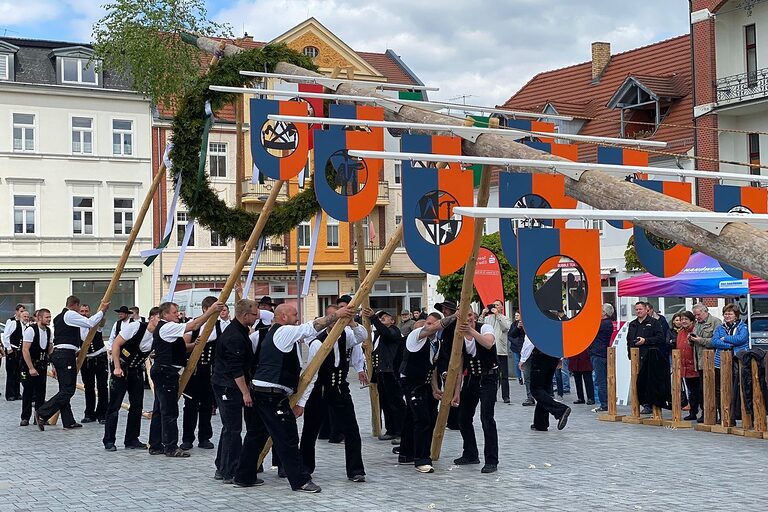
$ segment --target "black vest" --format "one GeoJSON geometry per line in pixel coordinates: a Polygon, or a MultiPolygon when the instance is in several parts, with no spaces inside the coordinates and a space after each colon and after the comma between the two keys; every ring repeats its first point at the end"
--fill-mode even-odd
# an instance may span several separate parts
{"type": "Polygon", "coordinates": [[[33,340],[29,348],[30,356],[35,367],[42,366],[46,366],[48,362],[48,347],[51,342],[51,332],[49,327],[44,327],[47,337],[48,342],[46,345],[45,349],[40,347],[40,329],[37,324],[33,324],[28,327],[33,329],[34,335],[33,340]]]}
{"type": "MultiPolygon", "coordinates": [[[[207,341],[205,345],[198,361],[198,366],[202,365],[207,366],[212,366],[214,362],[216,347],[217,342],[222,333],[221,322],[218,318],[213,326],[216,333],[216,339],[207,341]]],[[[197,340],[201,333],[200,329],[197,329],[192,332],[192,339],[197,340]]],[[[189,358],[190,353],[187,358],[189,358]]]]}
{"type": "Polygon", "coordinates": [[[175,366],[180,368],[185,366],[187,355],[185,342],[183,337],[179,337],[172,342],[167,342],[160,337],[160,333],[161,327],[169,322],[161,320],[158,324],[153,334],[153,349],[155,353],[155,363],[160,365],[175,366]]]}
{"type": "Polygon", "coordinates": [[[88,349],[88,353],[93,353],[104,348],[103,332],[97,330],[94,335],[91,344],[88,349]]]}
{"type": "MultiPolygon", "coordinates": [[[[428,338],[418,352],[411,352],[405,348],[403,355],[402,372],[404,376],[405,382],[408,388],[413,388],[425,384],[430,384],[435,365],[431,360],[431,343],[428,338]]],[[[440,350],[440,341],[438,338],[438,354],[440,350]]]]}
{"type": "MultiPolygon", "coordinates": [[[[336,343],[339,348],[339,367],[335,367],[335,358],[333,354],[333,350],[327,355],[318,371],[318,377],[317,382],[326,385],[337,386],[347,382],[346,379],[349,372],[349,361],[347,358],[347,338],[346,333],[343,330],[336,343]]],[[[328,331],[324,331],[315,338],[321,343],[328,337],[328,331]]]]}
{"type": "Polygon", "coordinates": [[[20,320],[12,319],[16,325],[15,331],[9,336],[9,341],[12,346],[16,349],[21,348],[21,344],[23,339],[23,326],[20,320]]]}
{"type": "Polygon", "coordinates": [[[80,337],[80,328],[71,326],[65,323],[64,316],[68,309],[65,309],[53,319],[53,323],[55,335],[53,341],[54,346],[65,344],[72,345],[79,348],[81,345],[82,341],[80,337]]]}
{"type": "Polygon", "coordinates": [[[283,352],[275,346],[273,338],[275,333],[282,325],[278,324],[273,324],[264,337],[260,340],[257,353],[257,360],[253,379],[280,385],[296,391],[298,385],[301,369],[300,361],[294,344],[288,353],[283,352]]]}
{"type": "Polygon", "coordinates": [[[145,361],[151,352],[152,348],[146,352],[142,352],[140,348],[141,342],[146,332],[148,323],[141,322],[135,335],[129,339],[125,341],[121,349],[120,358],[121,363],[129,369],[139,368],[142,367],[145,361]]]}
{"type": "Polygon", "coordinates": [[[456,323],[455,321],[445,328],[438,334],[441,341],[440,347],[440,351],[438,356],[438,360],[436,364],[438,372],[441,375],[447,371],[449,366],[453,340],[455,333],[456,323]]]}
{"type": "MultiPolygon", "coordinates": [[[[463,347],[464,355],[464,368],[468,371],[469,375],[478,376],[498,368],[498,361],[495,343],[492,345],[491,349],[487,349],[475,340],[475,345],[476,353],[474,357],[470,357],[467,353],[465,344],[463,347]]],[[[481,332],[483,324],[478,322],[475,326],[475,331],[481,332]]]]}

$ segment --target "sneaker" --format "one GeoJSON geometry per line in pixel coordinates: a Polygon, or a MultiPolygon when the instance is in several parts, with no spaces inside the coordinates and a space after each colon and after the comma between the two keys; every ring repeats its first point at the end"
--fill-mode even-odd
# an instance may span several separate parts
{"type": "Polygon", "coordinates": [[[647,406],[644,406],[642,410],[641,409],[640,414],[645,414],[643,415],[651,414],[652,412],[651,408],[647,406]]]}
{"type": "Polygon", "coordinates": [[[424,464],[426,465],[415,466],[415,470],[420,473],[434,473],[434,469],[432,465],[428,464],[424,464]]]}
{"type": "Polygon", "coordinates": [[[596,413],[601,412],[607,412],[609,408],[605,407],[596,407],[592,409],[592,412],[596,413]]]}
{"type": "Polygon", "coordinates": [[[321,488],[310,480],[302,486],[294,490],[298,491],[310,493],[317,493],[321,492],[321,488]]]}
{"type": "Polygon", "coordinates": [[[466,458],[462,456],[454,460],[453,463],[457,465],[465,465],[478,464],[480,463],[479,459],[473,459],[473,460],[466,458]]]}
{"type": "Polygon", "coordinates": [[[528,398],[521,404],[524,406],[535,406],[535,402],[534,399],[530,398],[528,398]]]}
{"type": "Polygon", "coordinates": [[[488,473],[493,473],[497,471],[497,465],[491,464],[485,464],[481,470],[481,473],[487,474],[488,473]]]}
{"type": "Polygon", "coordinates": [[[104,445],[104,447],[106,451],[113,452],[117,451],[115,444],[111,443],[109,443],[104,445]]]}
{"type": "Polygon", "coordinates": [[[193,448],[193,444],[190,442],[186,442],[185,440],[179,447],[180,450],[186,451],[190,450],[193,448]]]}
{"type": "Polygon", "coordinates": [[[688,421],[690,421],[697,420],[697,416],[694,414],[689,414],[683,418],[683,420],[688,421]]]}
{"type": "Polygon", "coordinates": [[[399,454],[400,452],[400,446],[397,446],[392,448],[392,453],[395,454],[399,454]]]}
{"type": "Polygon", "coordinates": [[[198,443],[198,447],[202,449],[212,449],[214,448],[214,444],[208,440],[209,441],[202,441],[198,443]]]}
{"type": "MultiPolygon", "coordinates": [[[[253,483],[245,483],[237,482],[230,478],[230,482],[235,485],[233,486],[240,487],[250,487],[259,486],[264,484],[264,480],[257,478],[256,479],[253,483]]],[[[225,482],[226,484],[226,479],[225,482]]]]}
{"type": "Polygon", "coordinates": [[[413,464],[414,462],[414,458],[400,455],[398,458],[398,464],[402,465],[409,464],[413,464]]]}
{"type": "Polygon", "coordinates": [[[393,439],[392,438],[391,444],[394,445],[400,445],[401,443],[401,439],[399,436],[393,439]]]}
{"type": "Polygon", "coordinates": [[[214,474],[214,480],[223,480],[224,478],[220,471],[217,469],[214,474]]]}
{"type": "Polygon", "coordinates": [[[595,401],[593,400],[587,400],[586,403],[588,405],[594,405],[595,403],[595,401]]]}
{"type": "Polygon", "coordinates": [[[74,423],[74,424],[66,426],[63,427],[64,430],[70,430],[75,429],[82,428],[83,425],[79,423],[74,423]]]}
{"type": "Polygon", "coordinates": [[[162,455],[165,453],[163,449],[161,448],[149,448],[148,453],[151,455],[162,455]]]}
{"type": "Polygon", "coordinates": [[[569,416],[571,412],[571,408],[567,407],[560,419],[559,419],[557,427],[558,430],[563,430],[565,427],[567,423],[568,417],[569,416]]]}
{"type": "Polygon", "coordinates": [[[524,383],[523,378],[518,378],[519,385],[523,385],[524,383]]]}
{"type": "Polygon", "coordinates": [[[125,449],[135,449],[146,450],[148,447],[148,445],[139,441],[135,441],[137,442],[130,443],[125,445],[125,449]]]}
{"type": "Polygon", "coordinates": [[[511,402],[509,398],[505,398],[504,400],[503,398],[503,403],[508,404],[512,403],[511,402]]]}
{"type": "Polygon", "coordinates": [[[365,475],[359,474],[357,475],[355,475],[349,478],[350,481],[358,483],[366,482],[365,475]]]}
{"type": "Polygon", "coordinates": [[[84,417],[81,419],[81,423],[85,424],[88,423],[95,422],[96,420],[92,418],[88,417],[84,417]]]}
{"type": "Polygon", "coordinates": [[[190,454],[180,448],[176,448],[175,450],[165,452],[166,457],[177,458],[186,458],[190,457],[190,454]]]}
{"type": "Polygon", "coordinates": [[[29,420],[21,420],[20,422],[20,426],[24,427],[29,425],[29,420]]]}
{"type": "Polygon", "coordinates": [[[106,420],[104,419],[99,419],[98,422],[100,425],[104,425],[106,424],[106,420]]]}
{"type": "Polygon", "coordinates": [[[531,424],[530,427],[531,430],[543,432],[544,431],[548,431],[548,429],[546,428],[537,428],[535,425],[531,424]]]}
{"type": "MultiPolygon", "coordinates": [[[[234,480],[233,481],[233,477],[227,477],[222,479],[222,483],[227,484],[233,484],[234,480]]],[[[257,482],[255,485],[262,485],[257,482]]],[[[263,480],[260,482],[263,483],[263,480]]]]}
{"type": "Polygon", "coordinates": [[[382,434],[378,436],[378,439],[382,441],[393,440],[397,438],[397,436],[393,434],[382,434]]]}

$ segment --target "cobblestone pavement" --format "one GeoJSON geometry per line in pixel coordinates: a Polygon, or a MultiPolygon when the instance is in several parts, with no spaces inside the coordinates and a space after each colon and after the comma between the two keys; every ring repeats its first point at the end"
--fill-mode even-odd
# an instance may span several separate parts
{"type": "MultiPolygon", "coordinates": [[[[64,431],[58,425],[40,433],[34,426],[18,427],[20,402],[0,401],[0,512],[16,510],[45,511],[121,511],[177,510],[336,511],[372,512],[376,511],[599,510],[765,510],[765,490],[768,485],[768,442],[731,436],[597,421],[587,405],[576,406],[565,431],[534,432],[529,429],[533,409],[519,405],[524,397],[521,386],[512,381],[513,406],[497,402],[496,417],[500,440],[500,471],[490,475],[480,474],[480,466],[453,466],[452,459],[460,455],[461,439],[458,432],[447,431],[441,460],[435,463],[436,473],[429,475],[416,474],[412,466],[398,466],[390,444],[370,438],[370,418],[367,391],[352,387],[363,437],[364,458],[368,475],[366,484],[351,483],[345,478],[341,446],[318,442],[318,465],[313,479],[324,489],[317,496],[291,492],[286,481],[278,478],[275,470],[267,470],[264,487],[241,489],[213,480],[215,450],[193,449],[189,459],[170,459],[121,449],[114,453],[104,452],[101,442],[103,426],[88,423],[82,430],[64,431]]],[[[78,419],[83,409],[83,394],[78,390],[72,405],[78,419]]],[[[122,411],[117,441],[121,441],[126,414],[122,411]]],[[[142,420],[142,439],[147,440],[148,421],[142,420]]],[[[218,418],[214,416],[215,442],[218,436],[218,418]]],[[[0,378],[0,390],[4,390],[5,367],[0,378]]],[[[49,397],[56,383],[49,380],[49,397]]],[[[477,417],[478,437],[482,439],[477,417]]]]}

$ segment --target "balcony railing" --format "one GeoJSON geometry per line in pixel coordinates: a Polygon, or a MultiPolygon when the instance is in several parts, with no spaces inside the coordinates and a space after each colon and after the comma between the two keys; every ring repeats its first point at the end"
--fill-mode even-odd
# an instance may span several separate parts
{"type": "Polygon", "coordinates": [[[378,193],[376,205],[389,205],[389,183],[386,181],[379,181],[378,193]]]}
{"type": "Polygon", "coordinates": [[[284,266],[288,265],[287,253],[284,246],[266,246],[262,251],[260,255],[258,265],[261,266],[284,266]]]}
{"type": "Polygon", "coordinates": [[[768,68],[764,68],[750,73],[745,73],[719,78],[715,83],[717,95],[717,103],[721,104],[730,103],[734,103],[757,98],[762,98],[768,96],[768,68]]]}
{"type": "MultiPolygon", "coordinates": [[[[250,180],[241,182],[241,188],[243,196],[243,202],[249,203],[260,202],[262,203],[266,201],[274,185],[271,181],[264,184],[253,184],[250,180]]],[[[277,198],[278,202],[286,201],[288,198],[287,186],[283,186],[277,198]]]]}
{"type": "MultiPolygon", "coordinates": [[[[375,263],[379,258],[383,252],[383,248],[373,247],[365,247],[365,255],[366,265],[371,265],[375,263]]],[[[353,263],[357,265],[357,250],[353,248],[353,263]]],[[[386,262],[386,266],[390,266],[390,262],[386,262]]]]}

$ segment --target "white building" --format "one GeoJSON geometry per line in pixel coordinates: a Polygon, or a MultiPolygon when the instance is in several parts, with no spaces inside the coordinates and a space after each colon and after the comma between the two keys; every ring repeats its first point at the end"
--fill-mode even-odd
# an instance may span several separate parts
{"type": "MultiPolygon", "coordinates": [[[[55,314],[64,306],[67,295],[76,294],[93,308],[97,307],[116,266],[151,179],[150,131],[151,123],[150,102],[131,90],[129,83],[107,70],[101,70],[89,63],[94,51],[88,46],[62,42],[1,38],[0,43],[0,202],[6,205],[6,215],[0,215],[0,316],[9,317],[16,303],[25,303],[31,308],[47,307],[55,314]]],[[[112,300],[114,307],[138,305],[144,312],[151,306],[151,272],[142,265],[138,253],[151,245],[152,216],[149,212],[112,300]]]]}

